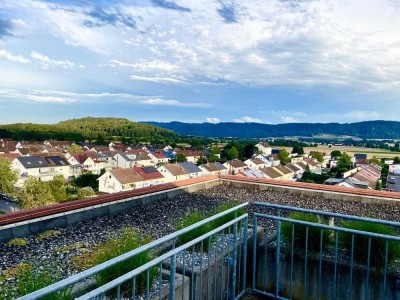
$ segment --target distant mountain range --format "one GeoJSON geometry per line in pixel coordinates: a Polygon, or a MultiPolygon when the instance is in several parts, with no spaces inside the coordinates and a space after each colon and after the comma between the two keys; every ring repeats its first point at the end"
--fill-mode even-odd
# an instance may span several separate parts
{"type": "Polygon", "coordinates": [[[400,122],[394,121],[365,121],[354,123],[291,123],[274,125],[257,123],[235,123],[229,122],[213,124],[211,123],[193,123],[171,122],[167,123],[157,122],[143,122],[145,123],[171,130],[179,134],[188,135],[214,137],[262,138],[269,137],[301,136],[304,137],[314,137],[324,135],[345,136],[349,136],[367,139],[400,139],[400,122]]]}

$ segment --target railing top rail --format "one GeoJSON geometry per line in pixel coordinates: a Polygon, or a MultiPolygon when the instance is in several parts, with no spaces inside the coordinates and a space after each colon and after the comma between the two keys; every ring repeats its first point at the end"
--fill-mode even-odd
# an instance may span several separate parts
{"type": "Polygon", "coordinates": [[[391,240],[400,242],[400,237],[398,236],[387,235],[370,232],[362,231],[351,229],[323,224],[319,223],[310,222],[282,217],[270,215],[258,213],[254,213],[254,216],[262,218],[270,219],[274,220],[283,221],[296,224],[303,225],[325,229],[330,230],[346,232],[346,233],[362,235],[371,237],[387,239],[387,240],[391,240]]]}
{"type": "Polygon", "coordinates": [[[338,213],[333,213],[329,212],[310,209],[307,209],[276,204],[264,202],[260,202],[256,201],[253,205],[265,207],[292,211],[308,213],[316,214],[325,216],[330,217],[342,218],[345,219],[362,221],[392,226],[396,227],[400,227],[400,223],[398,222],[383,220],[364,217],[355,216],[351,215],[347,215],[338,213]]]}
{"type": "Polygon", "coordinates": [[[91,277],[108,268],[116,264],[124,261],[134,256],[149,250],[163,244],[176,238],[183,234],[233,212],[248,206],[249,202],[246,202],[224,211],[180,230],[172,233],[133,250],[98,265],[50,285],[25,296],[18,298],[20,300],[30,300],[39,299],[50,294],[61,290],[85,279],[91,277]]]}
{"type": "Polygon", "coordinates": [[[193,246],[217,233],[231,226],[248,217],[247,213],[232,220],[205,234],[166,253],[139,267],[119,277],[76,299],[77,300],[87,300],[92,299],[103,294],[112,289],[120,285],[136,276],[152,267],[159,265],[160,263],[182,251],[187,249],[193,246]]]}

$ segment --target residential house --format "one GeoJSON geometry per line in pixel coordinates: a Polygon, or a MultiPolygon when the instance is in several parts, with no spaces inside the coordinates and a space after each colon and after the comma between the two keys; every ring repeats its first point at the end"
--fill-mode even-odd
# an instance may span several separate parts
{"type": "Polygon", "coordinates": [[[154,167],[149,166],[151,167],[135,167],[133,168],[142,178],[143,179],[141,187],[145,187],[166,183],[167,179],[154,167]]]}
{"type": "Polygon", "coordinates": [[[149,156],[144,150],[129,150],[129,152],[119,152],[115,154],[114,155],[114,159],[116,162],[117,167],[122,168],[131,168],[137,166],[152,166],[156,165],[154,163],[149,156]]]}
{"type": "Polygon", "coordinates": [[[75,171],[74,170],[74,175],[80,175],[78,174],[77,173],[77,169],[78,171],[80,167],[81,172],[91,172],[94,174],[100,174],[101,170],[105,168],[105,163],[101,161],[98,161],[95,155],[95,153],[91,152],[86,152],[82,153],[79,153],[73,154],[69,156],[68,161],[71,165],[75,171]]]}
{"type": "Polygon", "coordinates": [[[278,180],[283,180],[283,174],[278,171],[272,167],[266,167],[268,168],[263,168],[258,171],[260,171],[264,173],[266,178],[278,180]]]}
{"type": "Polygon", "coordinates": [[[236,159],[228,161],[227,162],[223,164],[228,170],[228,174],[233,175],[245,170],[246,169],[248,169],[248,167],[245,163],[240,160],[236,159]]]}
{"type": "Polygon", "coordinates": [[[255,147],[261,152],[266,155],[271,155],[272,153],[272,148],[268,143],[264,142],[261,142],[255,145],[255,147]]]}
{"type": "Polygon", "coordinates": [[[293,179],[295,179],[296,180],[301,178],[304,172],[301,168],[295,165],[296,164],[289,163],[284,166],[289,169],[293,172],[293,179]]]}
{"type": "Polygon", "coordinates": [[[88,150],[96,153],[110,152],[108,151],[110,151],[109,147],[105,146],[94,146],[88,150]]]}
{"type": "Polygon", "coordinates": [[[106,172],[98,178],[99,186],[99,191],[107,193],[113,193],[136,189],[139,184],[144,180],[133,168],[115,168],[117,169],[110,170],[106,172]]]}
{"type": "Polygon", "coordinates": [[[215,162],[211,163],[210,162],[205,164],[199,166],[199,167],[203,172],[206,175],[228,175],[228,169],[223,165],[219,162],[215,162]]]}
{"type": "Polygon", "coordinates": [[[304,161],[308,166],[311,172],[313,173],[320,174],[322,173],[321,164],[315,159],[305,158],[304,161]]]}
{"type": "Polygon", "coordinates": [[[185,155],[186,158],[188,162],[197,163],[198,159],[203,156],[203,153],[201,151],[189,150],[176,150],[175,153],[175,155],[181,154],[185,155]]]}
{"type": "Polygon", "coordinates": [[[0,153],[0,159],[3,158],[5,158],[11,162],[16,158],[20,156],[20,154],[18,153],[0,153]]]}
{"type": "Polygon", "coordinates": [[[189,179],[190,177],[188,171],[179,164],[166,164],[157,168],[158,171],[165,177],[168,182],[182,180],[189,179]]]}
{"type": "Polygon", "coordinates": [[[289,168],[283,165],[279,165],[275,167],[273,167],[273,168],[282,174],[282,180],[292,180],[294,176],[294,172],[289,168]]]}
{"type": "Polygon", "coordinates": [[[393,165],[389,165],[389,174],[400,174],[400,164],[391,164],[393,165]]]}
{"type": "Polygon", "coordinates": [[[254,158],[247,159],[247,160],[243,162],[251,169],[255,170],[259,170],[261,168],[267,167],[265,166],[265,162],[259,158],[254,157],[254,158]]]}
{"type": "Polygon", "coordinates": [[[163,151],[155,151],[153,152],[149,152],[147,153],[150,158],[151,158],[153,163],[157,165],[164,164],[169,162],[169,160],[168,156],[165,155],[163,151]]]}
{"type": "Polygon", "coordinates": [[[204,175],[201,169],[196,165],[192,162],[182,162],[178,164],[186,170],[189,175],[190,178],[195,178],[204,175]]]}
{"type": "Polygon", "coordinates": [[[266,178],[268,177],[264,173],[259,170],[251,169],[247,170],[241,171],[235,176],[240,176],[252,178],[266,178]]]}

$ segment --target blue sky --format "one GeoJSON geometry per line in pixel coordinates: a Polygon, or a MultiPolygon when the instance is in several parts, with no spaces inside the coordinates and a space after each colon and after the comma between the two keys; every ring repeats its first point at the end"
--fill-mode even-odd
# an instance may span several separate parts
{"type": "Polygon", "coordinates": [[[400,0],[247,0],[181,0],[92,1],[86,0],[52,1],[48,0],[0,0],[0,124],[19,122],[53,123],[62,120],[87,116],[102,116],[125,117],[134,121],[150,121],[219,122],[223,121],[277,123],[298,122],[350,122],[375,119],[400,120],[400,0]]]}

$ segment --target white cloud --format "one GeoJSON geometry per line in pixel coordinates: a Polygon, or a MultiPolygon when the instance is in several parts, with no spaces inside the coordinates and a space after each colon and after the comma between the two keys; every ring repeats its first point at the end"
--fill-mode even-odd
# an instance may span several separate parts
{"type": "Polygon", "coordinates": [[[166,72],[170,72],[174,71],[178,69],[178,66],[177,66],[166,61],[157,60],[147,61],[140,61],[139,63],[129,64],[131,63],[126,63],[116,60],[110,60],[111,66],[129,67],[135,69],[136,71],[147,72],[161,71],[166,72]]]}
{"type": "Polygon", "coordinates": [[[0,99],[4,98],[37,102],[62,103],[85,102],[91,102],[95,103],[104,101],[117,103],[122,102],[140,105],[161,106],[197,107],[202,107],[206,108],[211,104],[199,102],[183,102],[179,100],[171,99],[165,99],[159,96],[147,96],[125,93],[111,93],[107,92],[99,93],[80,93],[63,91],[51,90],[18,91],[11,89],[0,89],[0,99]]]}
{"type": "Polygon", "coordinates": [[[220,119],[219,119],[215,117],[207,117],[206,119],[208,123],[211,123],[216,124],[221,122],[220,119]]]}
{"type": "Polygon", "coordinates": [[[189,103],[179,101],[177,100],[172,100],[157,98],[150,98],[152,99],[148,99],[140,101],[141,103],[151,105],[163,105],[172,106],[191,107],[210,107],[210,105],[206,103],[193,103],[187,102],[189,103]]]}
{"type": "MultiPolygon", "coordinates": [[[[31,58],[39,62],[42,68],[47,69],[50,67],[60,67],[64,69],[71,69],[75,67],[75,63],[72,62],[68,60],[57,60],[51,59],[47,56],[34,51],[32,51],[30,55],[31,58]]],[[[79,65],[78,67],[83,68],[83,65],[79,65]]]]}
{"type": "Polygon", "coordinates": [[[31,61],[23,56],[19,55],[14,55],[11,53],[3,49],[0,49],[0,58],[3,58],[9,61],[23,64],[27,64],[31,61]]]}
{"type": "Polygon", "coordinates": [[[244,116],[240,118],[236,118],[235,117],[234,122],[242,123],[246,122],[244,123],[262,123],[264,122],[260,119],[247,116],[244,116]]]}
{"type": "Polygon", "coordinates": [[[134,80],[147,81],[159,83],[168,83],[179,84],[184,83],[186,82],[182,79],[179,79],[171,77],[150,77],[134,75],[132,75],[131,74],[130,79],[134,80]]]}

